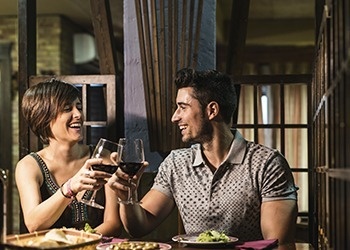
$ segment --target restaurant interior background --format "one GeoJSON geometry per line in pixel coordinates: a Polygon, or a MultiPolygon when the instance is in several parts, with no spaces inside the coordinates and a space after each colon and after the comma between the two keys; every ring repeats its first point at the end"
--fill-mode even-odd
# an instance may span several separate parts
{"type": "MultiPolygon", "coordinates": [[[[235,117],[238,128],[246,138],[278,149],[287,157],[300,190],[298,200],[299,210],[297,240],[310,243],[323,249],[347,249],[350,245],[349,233],[350,229],[349,205],[349,159],[346,154],[350,149],[346,142],[350,142],[349,113],[350,102],[344,95],[349,92],[349,50],[350,38],[349,1],[275,0],[217,0],[216,5],[216,66],[218,70],[229,73],[240,87],[239,110],[235,117]]],[[[17,194],[13,179],[14,167],[17,161],[29,148],[23,148],[23,137],[33,136],[23,132],[23,125],[17,108],[23,87],[20,80],[30,75],[29,85],[49,75],[62,76],[77,83],[83,90],[85,85],[76,78],[83,74],[89,83],[99,80],[114,85],[115,94],[106,98],[107,103],[117,103],[110,115],[118,120],[111,133],[116,138],[124,134],[122,102],[129,101],[121,95],[127,86],[123,83],[124,47],[124,33],[123,0],[97,1],[93,4],[86,0],[36,0],[37,24],[31,20],[21,26],[18,12],[30,15],[27,10],[20,10],[19,6],[30,8],[30,1],[16,1],[0,0],[0,112],[1,116],[0,133],[0,157],[2,168],[9,169],[8,233],[17,233],[20,229],[19,206],[17,194]],[[35,73],[20,76],[19,62],[23,56],[19,43],[25,41],[31,42],[29,34],[34,24],[37,31],[36,59],[27,55],[26,67],[30,70],[30,62],[36,62],[35,73]],[[101,36],[107,34],[97,30],[98,26],[92,19],[92,10],[104,14],[104,6],[111,18],[112,44],[105,43],[104,52],[101,43],[101,36]],[[111,69],[106,66],[105,57],[116,65],[111,69]],[[96,78],[100,74],[107,77],[96,78]]],[[[179,146],[177,134],[169,124],[171,109],[161,111],[166,119],[159,118],[147,123],[150,130],[158,128],[156,122],[161,121],[166,134],[171,133],[171,142],[165,145],[151,137],[148,142],[150,158],[162,159],[170,149],[179,146]]],[[[147,238],[168,237],[181,231],[181,223],[175,213],[147,238]]],[[[94,128],[101,125],[100,117],[87,123],[86,142],[91,143],[106,133],[94,128]]],[[[89,107],[90,117],[102,112],[107,125],[110,118],[109,109],[102,103],[99,107],[89,107]]],[[[201,1],[179,1],[179,5],[189,4],[188,14],[199,13],[201,1]],[[190,7],[198,8],[197,12],[190,7]]],[[[141,187],[141,194],[150,187],[156,168],[154,163],[141,187]]],[[[104,98],[100,91],[90,91],[85,97],[87,101],[96,98],[104,98]]],[[[195,32],[189,39],[196,42],[204,31],[195,26],[195,19],[193,25],[195,32]]],[[[25,146],[38,147],[38,140],[31,139],[25,146]]],[[[154,95],[145,94],[147,105],[151,103],[154,95]]],[[[147,109],[147,116],[155,115],[151,108],[147,109]]],[[[149,59],[146,52],[142,60],[149,59]]],[[[103,88],[111,88],[107,83],[103,88]]],[[[160,139],[164,134],[157,135],[160,139]]]]}

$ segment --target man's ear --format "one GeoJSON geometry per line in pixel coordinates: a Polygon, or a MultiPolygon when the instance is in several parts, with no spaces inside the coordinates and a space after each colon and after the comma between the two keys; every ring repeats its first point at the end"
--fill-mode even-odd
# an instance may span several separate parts
{"type": "Polygon", "coordinates": [[[210,102],[207,106],[207,111],[208,119],[211,120],[218,116],[219,112],[219,106],[217,102],[211,101],[213,102],[210,102]]]}

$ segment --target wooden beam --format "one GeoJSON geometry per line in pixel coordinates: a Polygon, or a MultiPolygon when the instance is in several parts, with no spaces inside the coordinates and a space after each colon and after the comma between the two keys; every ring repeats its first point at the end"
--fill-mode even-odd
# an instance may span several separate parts
{"type": "Polygon", "coordinates": [[[11,56],[12,42],[0,42],[0,111],[2,120],[0,126],[0,160],[2,165],[1,168],[11,171],[12,167],[12,147],[9,145],[12,145],[12,134],[8,132],[12,130],[12,122],[11,120],[12,116],[12,112],[8,112],[12,109],[12,98],[11,94],[12,90],[12,84],[11,77],[12,71],[11,56]]]}
{"type": "Polygon", "coordinates": [[[313,61],[313,57],[315,48],[314,46],[262,46],[250,45],[245,47],[245,51],[243,61],[245,63],[249,62],[254,64],[261,63],[272,63],[276,62],[280,63],[293,62],[298,63],[303,62],[307,62],[311,65],[313,61]]]}
{"type": "Polygon", "coordinates": [[[116,117],[119,117],[115,122],[114,126],[109,128],[112,134],[113,129],[117,139],[118,137],[124,137],[124,86],[123,77],[118,75],[117,55],[116,50],[115,40],[113,31],[111,13],[110,9],[109,0],[90,0],[91,11],[93,28],[98,51],[99,59],[100,74],[107,75],[111,74],[116,75],[116,117]]]}
{"type": "Polygon", "coordinates": [[[12,151],[12,142],[13,144],[12,135],[12,116],[11,83],[11,54],[12,42],[1,42],[0,45],[0,111],[1,115],[0,134],[0,153],[1,169],[2,175],[5,174],[1,179],[0,191],[2,204],[6,205],[6,211],[4,205],[0,209],[1,215],[0,220],[2,228],[1,240],[6,236],[8,227],[13,227],[10,223],[12,220],[12,199],[8,199],[12,197],[13,177],[8,179],[9,174],[12,177],[12,162],[13,156],[12,151]],[[4,212],[11,213],[11,216],[6,216],[8,215],[4,212]]]}
{"type": "Polygon", "coordinates": [[[107,0],[90,0],[91,12],[92,17],[92,21],[95,37],[99,57],[100,69],[100,74],[116,74],[117,70],[116,56],[115,41],[112,26],[109,1],[107,0]]]}
{"type": "Polygon", "coordinates": [[[243,65],[242,60],[243,57],[246,38],[248,21],[250,0],[232,0],[231,18],[229,36],[229,42],[227,50],[227,57],[226,72],[234,76],[242,74],[243,65]]]}
{"type": "MultiPolygon", "coordinates": [[[[18,69],[19,102],[19,110],[21,110],[21,101],[23,97],[24,92],[28,89],[29,83],[29,76],[36,74],[36,0],[18,0],[18,57],[19,65],[18,69]]],[[[29,143],[29,127],[25,124],[24,119],[21,112],[19,112],[19,150],[20,154],[19,157],[21,158],[29,153],[30,148],[29,143]]]]}
{"type": "MultiPolygon", "coordinates": [[[[231,15],[231,19],[229,35],[229,42],[227,52],[227,57],[226,72],[231,75],[236,76],[242,75],[243,67],[243,63],[242,59],[243,57],[246,38],[248,21],[250,0],[233,0],[232,3],[231,15]]],[[[236,85],[237,99],[237,108],[233,116],[233,124],[236,124],[238,119],[238,110],[240,91],[240,85],[236,85]]]]}
{"type": "MultiPolygon", "coordinates": [[[[19,110],[21,110],[21,102],[24,93],[27,89],[29,85],[29,75],[36,75],[36,23],[36,0],[18,0],[18,70],[18,75],[19,97],[19,110]]],[[[29,140],[29,127],[25,124],[23,116],[21,112],[19,112],[19,157],[20,159],[29,153],[30,149],[29,140]]],[[[8,218],[12,218],[12,215],[9,214],[8,218]]],[[[8,231],[11,232],[12,228],[8,228],[8,231]]],[[[12,209],[9,210],[9,212],[12,213],[12,209]]]]}

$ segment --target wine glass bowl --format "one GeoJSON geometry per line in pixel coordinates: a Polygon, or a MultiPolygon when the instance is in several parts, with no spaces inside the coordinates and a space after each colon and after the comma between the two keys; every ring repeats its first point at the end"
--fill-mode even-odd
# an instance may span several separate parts
{"type": "Polygon", "coordinates": [[[136,175],[140,168],[141,168],[143,164],[141,161],[140,163],[136,162],[120,162],[119,167],[121,168],[124,173],[128,174],[131,179],[134,175],[136,175]]]}
{"type": "Polygon", "coordinates": [[[108,173],[113,174],[117,171],[118,167],[117,165],[105,164],[100,164],[98,165],[92,165],[92,169],[96,171],[103,171],[108,173]]]}
{"type": "MultiPolygon", "coordinates": [[[[120,160],[120,155],[121,147],[118,143],[102,138],[101,138],[95,148],[91,157],[92,158],[101,158],[102,160],[101,164],[96,164],[91,166],[91,170],[98,171],[103,171],[107,173],[113,174],[117,171],[120,160]]],[[[92,196],[89,198],[85,198],[85,194],[81,200],[82,204],[83,203],[90,206],[101,209],[104,209],[104,207],[95,201],[96,197],[97,190],[94,190],[92,196]]]]}
{"type": "MultiPolygon", "coordinates": [[[[138,172],[143,165],[145,160],[144,153],[143,141],[140,139],[132,139],[122,138],[119,140],[120,148],[120,159],[119,166],[121,170],[129,176],[128,182],[132,186],[132,179],[138,172]]],[[[128,199],[125,201],[120,200],[119,203],[128,204],[136,204],[141,203],[133,198],[131,186],[128,189],[128,199]]]]}

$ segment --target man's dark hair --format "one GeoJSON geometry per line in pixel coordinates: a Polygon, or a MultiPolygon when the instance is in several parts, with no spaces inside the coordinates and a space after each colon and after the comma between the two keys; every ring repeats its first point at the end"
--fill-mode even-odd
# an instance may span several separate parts
{"type": "Polygon", "coordinates": [[[212,101],[217,102],[220,108],[220,113],[225,123],[231,123],[233,114],[236,110],[237,106],[237,97],[234,84],[229,76],[214,70],[197,71],[193,69],[189,68],[185,68],[178,71],[175,78],[175,82],[177,89],[188,87],[192,87],[194,90],[194,96],[199,102],[204,110],[208,104],[212,101]]]}

